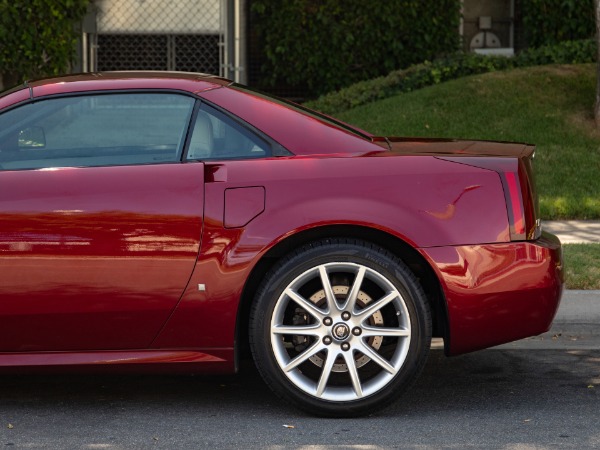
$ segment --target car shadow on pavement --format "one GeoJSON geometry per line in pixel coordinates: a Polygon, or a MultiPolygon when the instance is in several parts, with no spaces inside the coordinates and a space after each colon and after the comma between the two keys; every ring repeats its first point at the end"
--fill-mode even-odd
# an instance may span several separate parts
{"type": "MultiPolygon", "coordinates": [[[[422,374],[410,390],[396,403],[377,415],[429,414],[433,411],[448,410],[479,410],[492,401],[496,408],[515,408],[524,400],[542,402],[553,400],[568,388],[579,395],[587,395],[598,387],[600,350],[503,350],[491,349],[447,359],[440,350],[433,350],[422,374]]],[[[248,411],[301,416],[306,414],[292,409],[268,390],[251,362],[245,362],[237,375],[207,376],[179,375],[100,375],[96,374],[74,375],[0,375],[0,411],[32,405],[49,409],[81,406],[103,408],[142,408],[160,404],[160,409],[191,410],[205,414],[226,414],[225,411],[248,411]]]]}
{"type": "Polygon", "coordinates": [[[542,448],[566,445],[576,448],[597,448],[600,438],[597,428],[597,412],[600,405],[600,350],[521,350],[491,349],[447,359],[440,350],[433,350],[421,376],[410,390],[389,408],[371,416],[339,420],[314,417],[291,407],[271,393],[251,363],[244,364],[239,374],[226,376],[140,375],[0,375],[0,437],[7,446],[43,448],[175,448],[246,449],[329,448],[333,444],[342,448],[542,448]]]}

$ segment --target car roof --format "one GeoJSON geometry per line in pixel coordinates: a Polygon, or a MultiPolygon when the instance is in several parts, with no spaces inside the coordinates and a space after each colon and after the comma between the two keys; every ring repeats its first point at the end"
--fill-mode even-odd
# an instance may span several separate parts
{"type": "Polygon", "coordinates": [[[148,90],[189,92],[209,102],[216,104],[260,130],[291,152],[297,155],[343,153],[353,154],[374,151],[382,151],[381,147],[372,143],[370,134],[312,112],[302,111],[300,106],[291,106],[287,103],[236,85],[230,80],[221,77],[199,73],[154,71],[111,71],[68,75],[29,81],[23,84],[16,90],[7,91],[4,96],[0,96],[0,109],[8,107],[24,102],[56,96],[89,93],[144,91],[148,90]]]}
{"type": "Polygon", "coordinates": [[[197,93],[230,85],[233,81],[220,77],[206,74],[185,72],[151,71],[116,71],[114,72],[99,72],[76,74],[41,79],[26,82],[24,86],[30,89],[32,98],[49,95],[88,91],[131,89],[173,89],[197,93]]]}

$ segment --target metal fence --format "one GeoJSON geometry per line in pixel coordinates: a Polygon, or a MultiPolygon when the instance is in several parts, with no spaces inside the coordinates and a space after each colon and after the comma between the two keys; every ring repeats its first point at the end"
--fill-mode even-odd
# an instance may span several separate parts
{"type": "Polygon", "coordinates": [[[226,65],[224,60],[226,48],[226,0],[179,0],[175,2],[171,0],[96,0],[96,8],[97,35],[93,44],[96,48],[95,59],[96,70],[168,70],[200,72],[222,74],[226,65]]]}

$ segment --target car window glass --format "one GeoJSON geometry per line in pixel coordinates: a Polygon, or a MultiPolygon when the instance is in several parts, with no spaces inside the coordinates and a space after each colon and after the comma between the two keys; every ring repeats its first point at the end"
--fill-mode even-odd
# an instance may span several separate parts
{"type": "Polygon", "coordinates": [[[271,155],[270,145],[254,133],[239,124],[225,114],[206,104],[202,104],[193,126],[187,156],[188,160],[222,159],[241,158],[258,158],[271,155]]]}
{"type": "Polygon", "coordinates": [[[143,164],[180,161],[187,126],[194,102],[192,98],[177,94],[153,93],[135,93],[130,94],[88,95],[48,99],[21,106],[8,111],[0,116],[0,167],[5,170],[42,168],[53,167],[143,164]]]}

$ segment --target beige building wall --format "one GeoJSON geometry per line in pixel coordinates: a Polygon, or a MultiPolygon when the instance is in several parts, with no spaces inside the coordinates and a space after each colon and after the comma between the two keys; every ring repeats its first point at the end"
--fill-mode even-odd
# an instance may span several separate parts
{"type": "Polygon", "coordinates": [[[221,0],[179,0],[175,1],[161,0],[96,0],[95,4],[98,10],[98,32],[103,33],[127,33],[131,34],[150,33],[176,34],[217,33],[222,29],[221,18],[221,0]]]}

